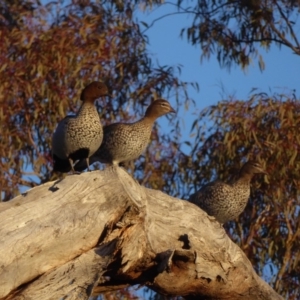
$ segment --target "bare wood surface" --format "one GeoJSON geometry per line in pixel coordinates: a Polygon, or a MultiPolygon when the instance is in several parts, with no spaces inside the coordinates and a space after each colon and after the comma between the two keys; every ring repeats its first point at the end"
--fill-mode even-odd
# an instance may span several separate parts
{"type": "Polygon", "coordinates": [[[135,284],[145,285],[159,292],[170,295],[179,295],[192,299],[283,299],[255,273],[249,261],[240,248],[231,241],[220,224],[193,204],[169,196],[161,192],[142,187],[128,174],[123,169],[114,167],[105,170],[67,176],[64,180],[47,183],[33,189],[9,202],[0,203],[0,299],[88,299],[89,296],[135,284]]]}

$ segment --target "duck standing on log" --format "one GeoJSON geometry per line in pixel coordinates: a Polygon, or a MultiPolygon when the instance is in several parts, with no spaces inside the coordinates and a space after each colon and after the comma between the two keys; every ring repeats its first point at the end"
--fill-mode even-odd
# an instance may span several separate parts
{"type": "Polygon", "coordinates": [[[75,173],[73,163],[77,160],[84,160],[89,169],[89,158],[100,146],[103,139],[103,131],[98,112],[94,104],[95,100],[101,97],[108,95],[108,87],[103,83],[94,81],[85,87],[82,92],[80,98],[83,103],[75,116],[67,116],[62,120],[59,123],[53,135],[52,142],[53,171],[68,172],[71,170],[75,173]]]}

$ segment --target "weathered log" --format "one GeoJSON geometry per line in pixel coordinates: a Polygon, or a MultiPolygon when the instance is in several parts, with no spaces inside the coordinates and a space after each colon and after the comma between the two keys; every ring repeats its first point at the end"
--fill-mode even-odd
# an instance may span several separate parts
{"type": "Polygon", "coordinates": [[[231,241],[220,224],[196,206],[188,202],[171,197],[161,192],[142,187],[128,174],[121,168],[111,167],[103,171],[88,172],[78,175],[71,175],[60,181],[47,183],[32,189],[8,202],[0,204],[0,299],[87,299],[92,295],[135,284],[145,285],[161,293],[199,299],[273,299],[283,299],[256,274],[250,262],[240,248],[231,241]]]}

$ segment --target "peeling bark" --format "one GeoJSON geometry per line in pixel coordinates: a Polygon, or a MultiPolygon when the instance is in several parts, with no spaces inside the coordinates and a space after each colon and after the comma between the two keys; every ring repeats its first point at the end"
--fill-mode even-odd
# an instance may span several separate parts
{"type": "Polygon", "coordinates": [[[283,299],[254,272],[250,262],[240,248],[231,241],[219,223],[193,204],[169,196],[161,192],[142,187],[121,168],[112,167],[105,170],[67,176],[64,180],[48,183],[32,189],[10,201],[0,204],[0,237],[1,241],[0,256],[0,299],[87,299],[92,295],[136,284],[145,285],[163,294],[184,296],[189,299],[255,299],[283,299]]]}

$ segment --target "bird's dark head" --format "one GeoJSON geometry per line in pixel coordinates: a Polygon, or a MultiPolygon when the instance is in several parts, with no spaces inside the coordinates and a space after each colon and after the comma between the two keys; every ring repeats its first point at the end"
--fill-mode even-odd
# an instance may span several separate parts
{"type": "Polygon", "coordinates": [[[106,85],[102,82],[98,82],[94,81],[85,87],[82,92],[80,98],[83,101],[88,101],[93,102],[98,98],[103,97],[109,95],[108,89],[106,85]]]}
{"type": "Polygon", "coordinates": [[[169,102],[163,99],[158,99],[154,101],[153,101],[147,109],[145,115],[145,116],[153,119],[157,119],[159,117],[169,113],[174,113],[176,112],[171,106],[169,102]]]}
{"type": "Polygon", "coordinates": [[[262,164],[257,161],[251,160],[247,162],[242,166],[240,173],[243,174],[247,174],[251,175],[258,174],[268,174],[262,165],[262,164]]]}

